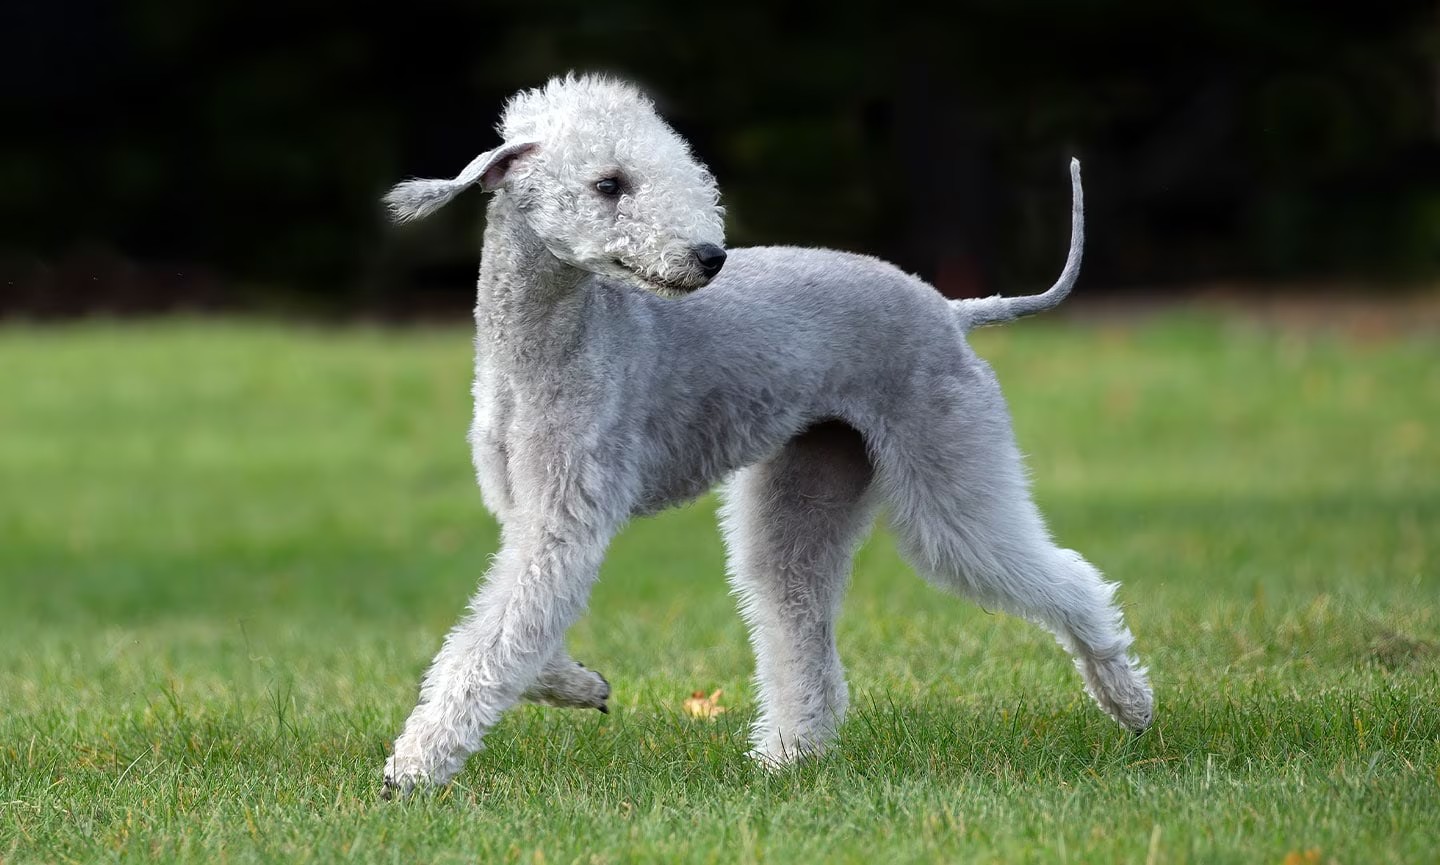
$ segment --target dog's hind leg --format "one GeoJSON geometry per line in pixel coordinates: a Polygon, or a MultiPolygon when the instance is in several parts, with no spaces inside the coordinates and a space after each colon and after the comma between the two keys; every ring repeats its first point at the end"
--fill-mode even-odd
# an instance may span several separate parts
{"type": "Polygon", "coordinates": [[[837,421],[814,425],[786,445],[776,457],[738,472],[725,489],[722,519],[729,554],[731,583],[750,631],[755,652],[760,711],[753,732],[753,757],[768,764],[781,764],[823,748],[832,739],[847,707],[848,694],[835,640],[835,625],[855,549],[872,523],[874,511],[870,487],[872,472],[862,439],[856,431],[837,421]]]}
{"type": "Polygon", "coordinates": [[[1132,637],[1113,598],[1117,584],[1106,582],[1099,571],[1074,551],[1056,547],[1030,495],[1021,460],[998,388],[989,376],[979,376],[961,385],[965,400],[939,393],[928,411],[906,421],[914,425],[879,438],[876,452],[877,486],[892,510],[892,518],[901,548],[915,568],[938,585],[1047,627],[1071,654],[1092,698],[1121,725],[1138,732],[1152,723],[1153,699],[1145,671],[1130,654],[1132,637]]]}

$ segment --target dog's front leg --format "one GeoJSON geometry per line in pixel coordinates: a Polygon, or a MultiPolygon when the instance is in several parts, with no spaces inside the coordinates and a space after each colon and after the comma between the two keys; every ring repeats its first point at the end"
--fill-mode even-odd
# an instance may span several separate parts
{"type": "Polygon", "coordinates": [[[384,771],[384,796],[408,792],[419,785],[447,783],[462,767],[467,757],[479,749],[482,737],[534,682],[545,666],[563,647],[564,633],[583,610],[613,529],[571,525],[555,525],[526,531],[507,530],[505,541],[485,582],[472,600],[469,614],[451,631],[422,682],[420,700],[407,721],[384,771]]]}

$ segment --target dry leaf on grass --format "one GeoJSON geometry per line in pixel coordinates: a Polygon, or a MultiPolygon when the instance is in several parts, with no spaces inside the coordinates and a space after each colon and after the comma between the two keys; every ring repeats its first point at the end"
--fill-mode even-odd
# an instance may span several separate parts
{"type": "Polygon", "coordinates": [[[693,692],[691,696],[683,702],[683,711],[692,718],[703,719],[712,719],[723,712],[727,711],[726,707],[720,706],[718,700],[723,693],[723,689],[717,689],[707,697],[703,691],[698,690],[693,692]]]}

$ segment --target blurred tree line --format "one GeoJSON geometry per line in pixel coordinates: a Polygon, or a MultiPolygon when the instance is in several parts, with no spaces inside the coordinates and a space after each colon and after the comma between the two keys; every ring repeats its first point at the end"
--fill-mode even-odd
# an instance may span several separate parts
{"type": "Polygon", "coordinates": [[[1085,291],[1223,279],[1364,278],[1370,285],[1432,277],[1440,267],[1440,12],[1432,2],[1317,3],[1240,0],[1156,3],[1149,0],[977,0],[940,6],[912,19],[851,5],[706,5],[640,0],[613,2],[368,4],[69,0],[8,4],[3,23],[4,134],[0,138],[2,311],[34,314],[260,306],[404,313],[469,307],[481,196],[410,233],[384,227],[376,197],[403,176],[450,176],[496,140],[492,127],[507,95],[570,69],[611,71],[642,82],[721,180],[733,244],[811,243],[876,253],[929,277],[954,296],[1048,285],[1062,260],[1068,229],[1067,157],[1084,160],[1090,227],[1085,291]]]}

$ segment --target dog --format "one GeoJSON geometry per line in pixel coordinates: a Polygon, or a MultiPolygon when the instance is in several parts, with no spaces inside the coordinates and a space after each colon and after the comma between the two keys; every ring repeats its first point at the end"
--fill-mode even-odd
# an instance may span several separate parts
{"type": "Polygon", "coordinates": [[[383,772],[386,796],[449,781],[506,710],[521,699],[605,709],[609,684],[567,656],[564,634],[584,610],[608,543],[628,519],[693,499],[724,479],[722,517],[731,581],[756,650],[759,709],[752,736],[754,759],[775,767],[821,751],[835,736],[849,701],[834,626],[855,551],[883,507],[913,569],[940,586],[1047,627],[1073,656],[1089,695],[1119,724],[1139,732],[1153,720],[1153,695],[1108,582],[1078,553],[1056,547],[1031,496],[1005,402],[993,371],[964,340],[968,330],[1052,308],[1065,298],[1078,276],[1083,245],[1083,204],[1078,162],[1072,161],[1073,214],[1070,252],[1058,282],[1042,295],[950,301],[919,279],[875,258],[821,249],[727,248],[716,180],[635,86],[606,77],[570,75],[511,98],[497,127],[502,144],[478,156],[453,180],[407,180],[385,197],[397,223],[423,218],[473,186],[490,193],[476,301],[475,415],[469,438],[482,496],[502,525],[501,549],[463,619],[445,639],[383,772]]]}

